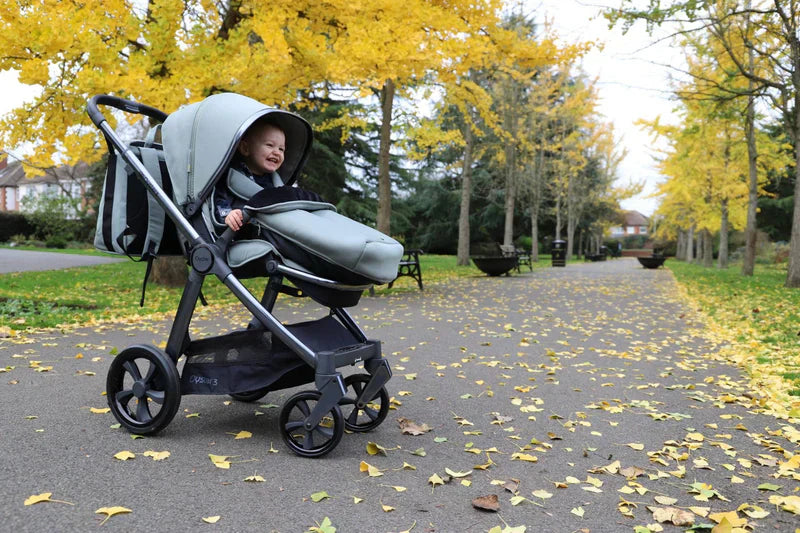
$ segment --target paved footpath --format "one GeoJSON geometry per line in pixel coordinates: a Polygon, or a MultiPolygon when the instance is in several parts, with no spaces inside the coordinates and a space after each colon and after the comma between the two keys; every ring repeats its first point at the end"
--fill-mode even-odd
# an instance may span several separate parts
{"type": "MultiPolygon", "coordinates": [[[[381,426],[367,434],[346,434],[337,448],[323,459],[301,459],[286,450],[277,428],[278,407],[294,390],[275,392],[251,405],[216,396],[185,396],[175,420],[159,435],[138,440],[114,426],[113,415],[90,410],[105,407],[105,375],[113,353],[135,343],[163,343],[170,322],[113,324],[63,333],[40,334],[22,345],[6,338],[0,345],[0,481],[1,531],[95,531],[104,516],[94,511],[119,505],[133,512],[111,516],[102,527],[109,531],[255,531],[303,532],[328,518],[338,532],[489,532],[598,532],[687,530],[691,521],[702,532],[721,520],[723,530],[795,532],[799,526],[800,423],[757,412],[756,401],[738,370],[710,357],[716,347],[702,337],[703,327],[680,297],[668,270],[643,270],[634,260],[624,259],[494,278],[476,277],[426,285],[426,291],[363,298],[352,314],[371,337],[381,339],[395,375],[388,385],[394,408],[381,426]],[[421,435],[404,435],[397,421],[401,417],[432,429],[421,435]],[[472,506],[476,497],[490,503],[496,495],[499,511],[481,511],[472,506]],[[230,469],[216,468],[208,454],[230,456],[230,469]],[[49,492],[53,501],[24,506],[27,497],[49,492]],[[157,462],[143,453],[168,451],[170,456],[157,462]],[[368,454],[369,441],[383,447],[385,455],[368,454]],[[113,456],[127,450],[136,457],[123,462],[113,456]],[[363,463],[373,466],[373,476],[361,471],[363,463]],[[252,438],[234,438],[242,431],[252,432],[252,438]],[[215,525],[202,522],[219,516],[215,525]]],[[[247,322],[239,306],[199,311],[194,324],[196,337],[219,333],[247,322]]],[[[280,300],[277,317],[292,322],[321,316],[324,312],[307,301],[280,300]]]]}
{"type": "Polygon", "coordinates": [[[0,248],[0,274],[12,272],[35,271],[50,270],[101,264],[121,261],[128,259],[122,258],[71,254],[41,251],[18,250],[7,248],[0,248]]]}

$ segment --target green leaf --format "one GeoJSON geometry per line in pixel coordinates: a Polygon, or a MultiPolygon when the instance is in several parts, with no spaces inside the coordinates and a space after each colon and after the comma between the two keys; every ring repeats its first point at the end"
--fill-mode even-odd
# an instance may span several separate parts
{"type": "Polygon", "coordinates": [[[768,483],[764,483],[756,487],[759,489],[757,490],[772,491],[777,491],[781,489],[783,487],[774,484],[768,483]]]}
{"type": "Polygon", "coordinates": [[[323,500],[331,498],[330,497],[330,495],[325,491],[319,491],[321,492],[312,493],[311,498],[313,502],[317,503],[323,500]]]}

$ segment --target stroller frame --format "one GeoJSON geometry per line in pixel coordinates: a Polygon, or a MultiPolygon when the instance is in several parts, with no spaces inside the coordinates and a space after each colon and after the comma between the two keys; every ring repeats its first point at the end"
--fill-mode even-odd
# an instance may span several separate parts
{"type": "MultiPolygon", "coordinates": [[[[267,283],[260,301],[243,285],[227,262],[226,255],[235,233],[229,228],[215,241],[207,233],[198,217],[187,218],[129,147],[120,139],[98,108],[102,105],[164,122],[169,115],[153,107],[109,95],[96,95],[88,102],[87,111],[92,121],[104,136],[110,151],[114,150],[131,167],[137,177],[173,222],[180,236],[185,256],[191,269],[177,309],[164,352],[153,346],[138,345],[127,348],[118,354],[110,367],[107,382],[108,401],[114,415],[125,428],[134,434],[154,434],[167,426],[178,411],[182,387],[177,367],[180,356],[185,354],[188,362],[194,354],[210,344],[225,347],[241,332],[196,340],[190,339],[189,328],[206,276],[215,275],[237,298],[254,317],[246,331],[259,329],[272,335],[273,344],[299,357],[312,372],[316,390],[297,393],[286,401],[281,412],[280,429],[284,440],[294,453],[307,457],[317,457],[327,454],[339,443],[345,427],[352,431],[366,431],[378,426],[388,413],[389,399],[384,386],[391,376],[390,366],[382,356],[380,340],[369,340],[344,307],[329,307],[329,316],[342,326],[343,336],[354,340],[344,345],[314,350],[296,334],[291,325],[285,325],[271,314],[279,293],[300,297],[300,291],[283,283],[286,278],[334,291],[364,291],[372,285],[346,285],[290,267],[271,257],[266,258],[267,283]],[[367,374],[357,374],[344,379],[337,368],[362,362],[367,374]],[[134,361],[143,359],[150,362],[144,377],[134,361]],[[353,405],[353,409],[345,419],[341,412],[341,406],[353,405]],[[161,406],[156,416],[151,414],[150,406],[154,403],[161,406]],[[368,416],[366,423],[358,420],[362,413],[368,416]],[[122,385],[126,377],[133,385],[122,385]]],[[[268,392],[298,385],[296,376],[285,385],[280,380],[263,389],[221,392],[242,401],[255,401],[268,392]]],[[[220,392],[194,390],[189,393],[216,394],[220,392]]],[[[245,210],[245,222],[250,218],[245,210]]]]}

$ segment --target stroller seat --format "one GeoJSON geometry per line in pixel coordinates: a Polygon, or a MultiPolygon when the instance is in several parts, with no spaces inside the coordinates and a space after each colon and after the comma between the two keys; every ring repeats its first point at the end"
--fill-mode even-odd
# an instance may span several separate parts
{"type": "MultiPolygon", "coordinates": [[[[346,284],[358,285],[388,283],[396,277],[397,265],[403,254],[403,247],[395,240],[371,228],[339,214],[333,205],[324,202],[302,201],[291,201],[270,205],[248,205],[244,208],[254,216],[250,222],[258,226],[268,241],[261,246],[254,241],[236,242],[228,255],[230,267],[241,266],[246,262],[275,252],[290,267],[307,271],[314,275],[346,284]]],[[[244,199],[251,199],[264,189],[237,171],[233,170],[228,175],[228,186],[233,193],[244,199]]]]}

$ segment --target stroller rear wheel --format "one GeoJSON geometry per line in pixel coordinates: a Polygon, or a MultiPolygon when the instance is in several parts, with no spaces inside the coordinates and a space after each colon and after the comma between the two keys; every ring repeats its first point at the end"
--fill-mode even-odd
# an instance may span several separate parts
{"type": "Polygon", "coordinates": [[[264,388],[242,393],[230,393],[229,396],[237,401],[249,403],[250,402],[254,402],[261,399],[269,392],[269,388],[264,388]]]}
{"type": "Polygon", "coordinates": [[[292,396],[285,402],[280,415],[280,428],[283,439],[292,451],[299,456],[312,458],[324,456],[336,447],[341,439],[344,432],[344,423],[341,409],[335,404],[317,426],[310,429],[305,426],[305,420],[314,409],[321,396],[320,391],[302,391],[292,396]]]}
{"type": "Polygon", "coordinates": [[[344,383],[346,390],[345,396],[338,402],[343,411],[345,428],[350,431],[357,432],[364,432],[372,430],[382,423],[389,411],[389,397],[385,387],[381,387],[374,397],[368,400],[362,399],[360,404],[358,399],[373,376],[366,374],[355,374],[345,378],[344,383]]]}
{"type": "Polygon", "coordinates": [[[154,347],[145,345],[137,345],[128,348],[119,353],[112,362],[107,375],[106,392],[109,405],[116,419],[131,433],[144,435],[158,432],[169,424],[177,412],[180,402],[180,378],[174,362],[162,351],[154,347]]]}

